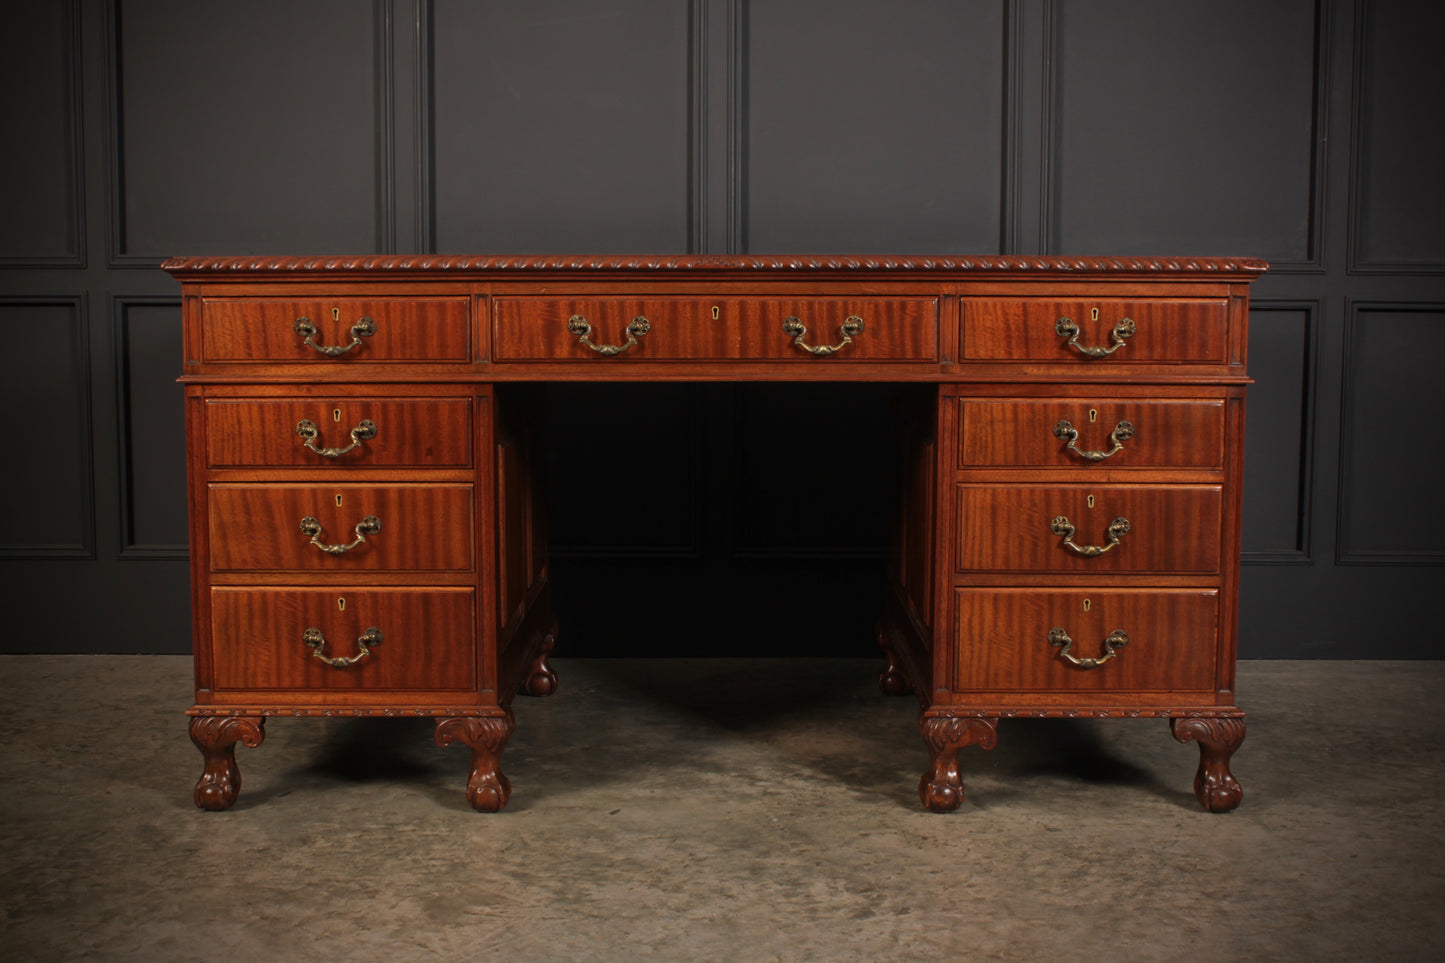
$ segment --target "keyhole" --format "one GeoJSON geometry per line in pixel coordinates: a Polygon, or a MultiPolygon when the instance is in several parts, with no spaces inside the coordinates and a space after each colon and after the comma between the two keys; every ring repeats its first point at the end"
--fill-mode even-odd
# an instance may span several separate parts
{"type": "Polygon", "coordinates": [[[720,316],[720,306],[714,305],[711,309],[711,313],[712,319],[717,320],[720,316]]]}
{"type": "Polygon", "coordinates": [[[336,422],[341,422],[341,411],[338,407],[332,411],[333,421],[336,422]]]}
{"type": "MultiPolygon", "coordinates": [[[[332,312],[333,317],[333,321],[339,320],[339,308],[333,307],[332,312]]],[[[1097,309],[1094,314],[1097,318],[1097,309]]]]}
{"type": "Polygon", "coordinates": [[[1091,600],[1086,598],[1082,603],[1083,611],[1088,612],[1091,607],[1091,600]]]}
{"type": "Polygon", "coordinates": [[[343,597],[339,597],[337,600],[338,610],[344,612],[346,604],[346,599],[343,597]]]}
{"type": "MultiPolygon", "coordinates": [[[[1095,506],[1095,496],[1091,494],[1087,496],[1086,502],[1088,508],[1093,509],[1095,506]]],[[[338,496],[338,506],[340,503],[340,496],[338,496]]]]}
{"type": "Polygon", "coordinates": [[[1099,309],[1096,307],[1091,310],[1091,320],[1097,321],[1099,316],[1099,309]]]}
{"type": "Polygon", "coordinates": [[[1097,409],[1090,409],[1088,413],[1088,419],[1091,424],[1097,421],[1098,413],[1097,409]]]}
{"type": "MultiPolygon", "coordinates": [[[[335,503],[337,507],[342,507],[343,497],[341,493],[337,493],[335,496],[335,503]]],[[[1090,503],[1092,508],[1092,496],[1090,496],[1090,503]]]]}

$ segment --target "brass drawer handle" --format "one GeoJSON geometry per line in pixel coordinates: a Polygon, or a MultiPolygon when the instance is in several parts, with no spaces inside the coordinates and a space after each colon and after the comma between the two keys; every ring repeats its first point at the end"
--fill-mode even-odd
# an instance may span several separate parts
{"type": "Polygon", "coordinates": [[[312,627],[305,630],[302,636],[303,644],[313,649],[313,656],[331,667],[344,668],[354,665],[370,654],[370,647],[381,644],[383,640],[383,633],[377,627],[368,627],[357,640],[358,654],[348,657],[327,657],[322,650],[327,643],[320,629],[312,627]]]}
{"type": "Polygon", "coordinates": [[[1123,449],[1122,441],[1132,438],[1136,430],[1130,421],[1119,421],[1108,437],[1112,447],[1109,451],[1089,450],[1082,450],[1075,446],[1080,434],[1068,420],[1061,420],[1054,426],[1053,434],[1060,439],[1067,440],[1066,449],[1086,460],[1094,462],[1105,460],[1123,449]]]}
{"type": "Polygon", "coordinates": [[[626,329],[627,341],[620,345],[596,345],[590,339],[592,328],[590,322],[582,315],[572,315],[567,322],[568,331],[577,337],[579,343],[604,356],[614,356],[627,350],[638,343],[638,339],[650,332],[651,326],[650,322],[646,317],[638,316],[629,323],[626,329]]]}
{"type": "Polygon", "coordinates": [[[377,426],[368,419],[363,419],[350,433],[351,443],[344,447],[317,447],[316,440],[319,434],[319,430],[315,423],[308,419],[303,419],[297,423],[295,432],[303,441],[304,447],[319,455],[329,458],[335,458],[356,448],[364,441],[374,438],[377,432],[377,426]]]}
{"type": "Polygon", "coordinates": [[[1072,541],[1077,528],[1063,515],[1055,517],[1051,522],[1050,529],[1053,534],[1062,538],[1062,545],[1082,556],[1095,557],[1104,554],[1117,546],[1122,538],[1131,531],[1131,525],[1127,518],[1120,517],[1113,520],[1106,531],[1108,542],[1105,546],[1081,546],[1072,541]]]}
{"type": "Polygon", "coordinates": [[[1062,648],[1058,655],[1069,663],[1082,669],[1092,669],[1100,667],[1118,655],[1118,650],[1128,644],[1129,636],[1122,630],[1114,630],[1103,640],[1104,656],[1097,658],[1081,658],[1071,654],[1072,639],[1062,627],[1053,627],[1048,634],[1048,642],[1053,646],[1062,648]]]}
{"type": "MultiPolygon", "coordinates": [[[[361,339],[370,337],[376,333],[377,325],[371,318],[362,317],[350,329],[351,340],[349,344],[337,346],[320,345],[316,343],[317,329],[308,317],[300,317],[295,320],[294,331],[304,336],[303,344],[328,357],[338,357],[361,345],[361,339]]],[[[339,309],[333,309],[333,319],[339,317],[339,309]]]]}
{"type": "Polygon", "coordinates": [[[355,539],[350,544],[326,544],[320,541],[322,526],[314,516],[306,516],[301,520],[299,528],[302,534],[310,537],[310,544],[327,554],[338,555],[349,551],[368,541],[366,536],[379,534],[381,527],[380,518],[374,515],[367,515],[354,528],[355,539]]]}
{"type": "Polygon", "coordinates": [[[795,315],[784,318],[783,329],[785,333],[793,336],[792,344],[816,356],[832,355],[853,342],[853,337],[859,334],[864,328],[864,322],[861,317],[854,315],[846,318],[840,328],[841,339],[837,345],[808,345],[804,341],[808,329],[795,315]]]}
{"type": "Polygon", "coordinates": [[[1081,345],[1077,342],[1081,332],[1078,326],[1071,318],[1061,317],[1056,320],[1055,330],[1058,335],[1066,338],[1065,346],[1073,348],[1085,356],[1091,358],[1099,358],[1109,355],[1123,346],[1125,341],[1136,333],[1136,324],[1132,319],[1125,317],[1115,324],[1110,332],[1111,344],[1108,348],[1081,345]]]}

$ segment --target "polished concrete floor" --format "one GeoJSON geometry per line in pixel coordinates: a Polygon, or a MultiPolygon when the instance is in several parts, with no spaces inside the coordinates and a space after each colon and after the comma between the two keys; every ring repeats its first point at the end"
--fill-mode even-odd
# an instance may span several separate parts
{"type": "Polygon", "coordinates": [[[1163,720],[1004,722],[996,750],[963,753],[967,802],[949,816],[921,811],[914,788],[926,762],[913,700],[879,697],[866,660],[555,661],[563,685],[553,698],[518,700],[518,729],[503,761],[515,792],[503,814],[477,815],[464,804],[466,750],[435,748],[429,721],[273,718],[261,748],[238,749],[245,789],[229,813],[197,812],[189,798],[200,762],[184,731],[191,662],[185,657],[0,657],[0,956],[8,960],[629,960],[1442,960],[1445,949],[1445,663],[1244,662],[1238,687],[1250,734],[1233,763],[1246,795],[1237,812],[1215,816],[1198,809],[1189,788],[1198,751],[1173,741],[1163,720]]]}

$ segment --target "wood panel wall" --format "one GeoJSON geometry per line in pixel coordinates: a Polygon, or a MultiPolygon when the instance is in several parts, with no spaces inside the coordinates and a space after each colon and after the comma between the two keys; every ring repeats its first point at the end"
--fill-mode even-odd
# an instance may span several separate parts
{"type": "MultiPolygon", "coordinates": [[[[1445,459],[1434,435],[1438,345],[1445,330],[1444,129],[1437,116],[1445,85],[1434,56],[1445,7],[1402,0],[1235,0],[1189,5],[1136,0],[758,0],[386,0],[196,4],[180,0],[63,0],[14,6],[0,35],[0,130],[0,409],[9,454],[0,477],[0,576],[9,617],[0,652],[185,652],[188,648],[178,289],[156,266],[169,254],[564,251],[753,252],[809,251],[1259,255],[1275,263],[1253,302],[1241,647],[1243,657],[1435,658],[1445,547],[1431,522],[1445,459]]],[[[873,387],[678,385],[549,388],[555,553],[573,654],[752,653],[866,654],[891,492],[881,394],[873,387]],[[628,606],[639,585],[671,605],[628,606]]]]}

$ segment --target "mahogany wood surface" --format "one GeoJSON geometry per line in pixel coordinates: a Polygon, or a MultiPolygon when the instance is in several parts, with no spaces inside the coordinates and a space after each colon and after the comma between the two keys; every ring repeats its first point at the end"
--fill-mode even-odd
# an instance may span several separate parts
{"type": "Polygon", "coordinates": [[[206,299],[203,307],[203,356],[207,361],[222,362],[273,361],[314,362],[323,356],[305,344],[306,337],[295,330],[297,319],[308,318],[317,330],[316,343],[325,347],[345,346],[351,342],[350,328],[364,317],[375,322],[375,334],[360,338],[357,346],[334,361],[467,361],[470,357],[470,311],[467,299],[426,299],[422,298],[297,300],[260,298],[256,299],[206,299]]]}
{"type": "Polygon", "coordinates": [[[476,686],[474,592],[467,588],[356,588],[343,586],[330,588],[214,588],[212,638],[215,689],[273,689],[277,691],[383,689],[387,690],[470,689],[476,686]],[[383,640],[356,664],[337,668],[320,661],[302,639],[304,630],[320,628],[326,641],[324,656],[347,658],[358,655],[357,639],[373,626],[381,631],[383,640]]]}
{"type": "Polygon", "coordinates": [[[547,659],[558,642],[547,556],[544,468],[547,441],[535,384],[550,381],[715,380],[893,382],[892,427],[899,479],[885,607],[878,625],[884,692],[916,696],[930,764],[918,786],[924,806],[946,812],[964,801],[958,751],[996,745],[999,719],[1014,716],[1163,716],[1202,752],[1196,792],[1205,809],[1232,809],[1242,794],[1228,766],[1245,730],[1233,693],[1248,286],[1267,266],[1256,259],[793,255],[441,256],[174,258],[163,266],[182,282],[196,679],[191,733],[205,763],[196,804],[223,810],[240,791],[233,744],[258,745],[266,715],[434,715],[438,745],[463,742],[472,752],[467,798],[479,811],[501,810],[512,790],[498,763],[514,725],[513,696],[551,694],[559,683],[547,659]],[[1067,515],[1076,546],[1104,546],[1111,521],[1127,516],[1130,528],[1108,552],[1080,556],[1050,526],[1067,515]],[[309,516],[322,546],[349,544],[364,517],[377,515],[380,528],[343,553],[322,551],[299,526],[309,516]],[[1104,640],[1118,629],[1129,637],[1105,662],[1104,640]],[[308,628],[322,632],[327,665],[306,642],[308,628]],[[347,350],[317,352],[295,326],[307,317],[315,344],[347,350]],[[1052,630],[1068,634],[1073,663],[1049,639],[1052,630]],[[1073,447],[1054,430],[1062,420],[1079,433],[1073,447]],[[348,343],[362,317],[376,329],[348,343]],[[1110,334],[1124,317],[1133,325],[1126,338],[1110,334]],[[310,451],[297,423],[315,424],[310,451]]]}
{"type": "Polygon", "coordinates": [[[831,361],[932,361],[937,358],[938,298],[788,299],[675,298],[664,300],[605,299],[497,298],[493,305],[495,324],[493,355],[495,361],[582,360],[611,361],[584,345],[567,329],[570,317],[583,317],[593,326],[592,341],[608,345],[624,345],[629,323],[640,317],[648,319],[651,328],[616,361],[782,360],[816,364],[831,361]],[[858,317],[863,329],[833,355],[817,356],[794,344],[794,336],[783,329],[784,321],[791,317],[805,325],[807,345],[832,347],[841,343],[840,329],[849,317],[858,317]]]}
{"type": "Polygon", "coordinates": [[[454,484],[246,484],[213,484],[209,496],[213,571],[302,571],[320,573],[398,571],[470,571],[473,567],[472,543],[474,536],[471,486],[454,484]],[[355,547],[335,555],[318,548],[300,527],[306,517],[318,521],[322,532],[314,538],[325,545],[355,547]],[[355,535],[356,526],[368,518],[376,519],[380,530],[361,541],[355,535]]]}
{"type": "Polygon", "coordinates": [[[470,398],[430,399],[331,396],[313,399],[281,398],[212,398],[207,401],[209,424],[207,460],[211,468],[363,466],[382,467],[471,467],[470,425],[473,416],[470,398]],[[312,446],[324,450],[351,447],[353,430],[366,421],[374,425],[374,433],[346,451],[327,456],[307,448],[296,426],[309,420],[318,430],[312,446]]]}
{"type": "Polygon", "coordinates": [[[962,485],[957,486],[958,508],[957,567],[960,572],[980,571],[1005,572],[1212,574],[1220,571],[1220,529],[1223,508],[1220,486],[1170,485],[962,485]],[[1128,532],[1103,554],[1089,557],[1069,548],[1050,525],[1057,517],[1066,517],[1076,530],[1071,541],[1084,548],[1104,548],[1109,545],[1108,530],[1114,519],[1124,518],[1129,524],[1128,532]]]}
{"type": "Polygon", "coordinates": [[[1094,360],[1075,351],[1055,329],[1060,318],[1071,318],[1080,330],[1079,345],[1108,349],[1112,345],[1110,334],[1115,324],[1126,318],[1134,321],[1136,331],[1108,356],[1109,363],[1180,362],[1223,362],[1227,360],[1227,302],[1220,300],[1122,300],[986,299],[965,298],[962,303],[961,358],[971,360],[1076,360],[1082,365],[1094,360]]]}
{"type": "Polygon", "coordinates": [[[1223,467],[1225,434],[1224,399],[1141,400],[1112,397],[1105,390],[1090,398],[1035,400],[967,400],[960,402],[961,434],[958,468],[1001,467],[1096,467],[1100,469],[1177,468],[1219,469],[1223,467]],[[1073,446],[1082,451],[1108,455],[1096,461],[1068,449],[1068,439],[1059,437],[1054,430],[1064,420],[1079,434],[1073,446]],[[1122,424],[1128,423],[1128,437],[1119,440],[1117,451],[1109,436],[1122,424]]]}
{"type": "Polygon", "coordinates": [[[1219,617],[1217,589],[1132,589],[1082,587],[1068,589],[1008,588],[1003,589],[961,588],[956,591],[955,644],[958,650],[953,686],[960,691],[981,692],[990,690],[1038,699],[1059,692],[1107,692],[1114,703],[1125,693],[1151,693],[1155,701],[1174,690],[1210,693],[1215,679],[1219,617]],[[1071,654],[1080,659],[1104,657],[1103,640],[1118,629],[1127,633],[1128,641],[1109,661],[1090,669],[1067,663],[1048,639],[1053,628],[1063,629],[1073,641],[1071,654]]]}

